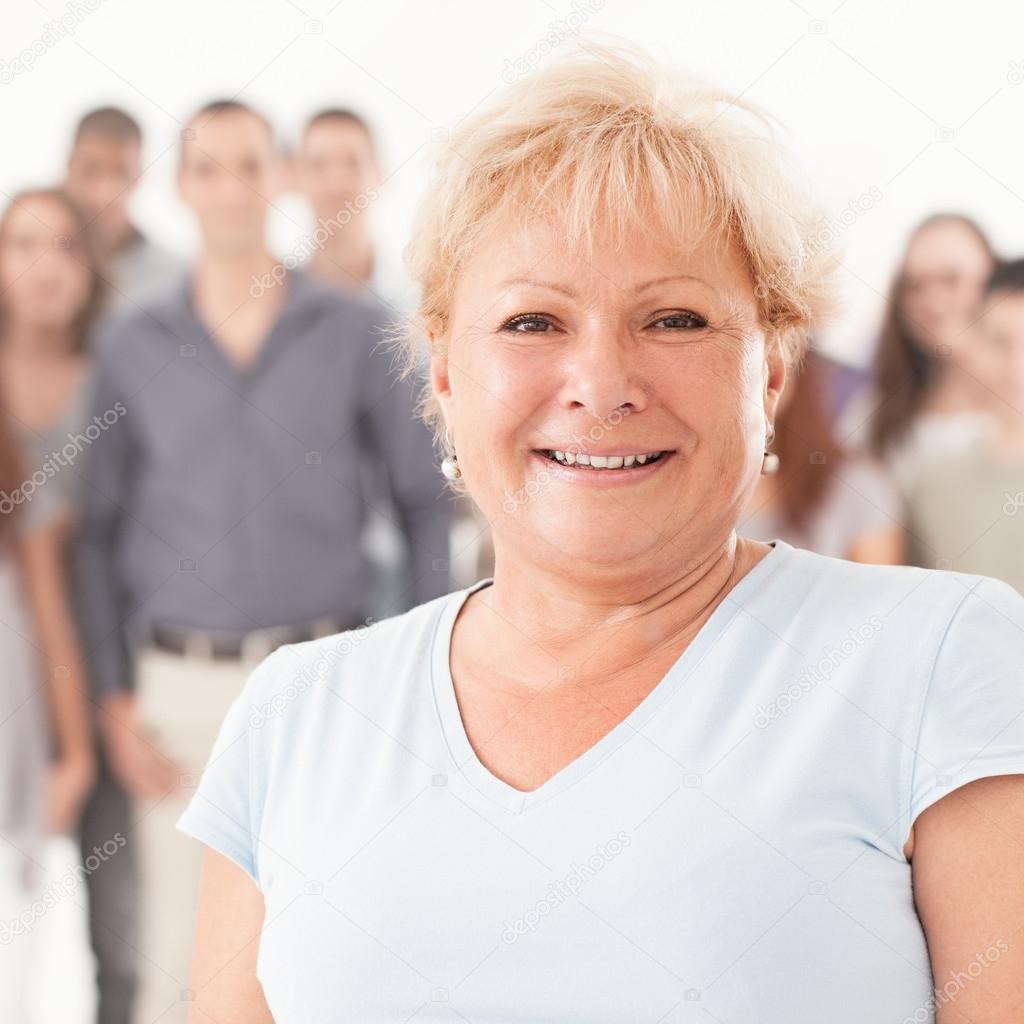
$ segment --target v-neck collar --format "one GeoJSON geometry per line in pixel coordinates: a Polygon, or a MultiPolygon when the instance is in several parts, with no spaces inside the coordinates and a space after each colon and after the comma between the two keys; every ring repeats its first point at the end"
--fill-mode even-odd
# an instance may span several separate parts
{"type": "Polygon", "coordinates": [[[192,274],[187,275],[180,285],[174,300],[174,308],[178,321],[185,329],[186,337],[199,341],[204,355],[215,363],[218,371],[229,376],[235,382],[252,380],[261,375],[274,359],[278,351],[293,335],[289,322],[295,314],[315,305],[308,300],[316,298],[317,286],[305,271],[296,268],[287,271],[277,286],[285,289],[283,300],[255,356],[249,364],[241,368],[230,359],[221,344],[204,323],[195,304],[192,274]]]}
{"type": "Polygon", "coordinates": [[[735,584],[652,691],[623,719],[593,745],[533,791],[521,791],[495,776],[478,758],[469,740],[458,704],[450,667],[452,633],[457,616],[470,595],[494,583],[491,576],[450,595],[436,622],[430,657],[430,669],[435,709],[442,735],[449,753],[460,772],[479,793],[512,814],[520,814],[564,791],[586,775],[639,731],[672,696],[687,676],[689,667],[699,665],[705,653],[723,632],[758,585],[783,562],[793,549],[787,542],[777,538],[769,542],[772,549],[735,584]]]}

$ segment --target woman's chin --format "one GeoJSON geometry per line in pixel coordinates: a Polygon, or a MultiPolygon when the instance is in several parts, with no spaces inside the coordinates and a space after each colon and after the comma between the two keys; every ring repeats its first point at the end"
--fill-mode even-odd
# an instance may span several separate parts
{"type": "Polygon", "coordinates": [[[657,550],[665,540],[650,526],[633,518],[619,515],[615,524],[602,528],[595,521],[574,520],[570,517],[561,517],[555,521],[539,524],[536,532],[537,542],[536,549],[543,552],[553,563],[578,569],[588,565],[595,567],[621,566],[634,563],[657,550]]]}

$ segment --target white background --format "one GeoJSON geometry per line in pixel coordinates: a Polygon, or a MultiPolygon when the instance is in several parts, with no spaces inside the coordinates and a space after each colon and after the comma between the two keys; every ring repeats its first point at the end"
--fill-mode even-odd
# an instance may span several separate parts
{"type": "MultiPolygon", "coordinates": [[[[840,234],[846,301],[845,315],[824,337],[825,346],[857,362],[867,358],[882,296],[909,227],[935,209],[958,209],[977,217],[1007,255],[1024,251],[1024,4],[985,0],[966,5],[948,0],[803,0],[686,0],[521,0],[511,3],[401,0],[21,0],[3,11],[0,38],[4,140],[0,187],[8,195],[19,187],[53,181],[59,176],[70,131],[82,111],[106,102],[123,105],[144,124],[148,170],[135,204],[139,223],[165,244],[186,254],[193,244],[192,225],[172,192],[177,135],[190,112],[213,97],[238,97],[268,112],[286,142],[294,138],[303,118],[322,105],[350,105],[365,113],[378,131],[387,181],[384,200],[375,204],[376,231],[392,260],[397,261],[407,220],[423,181],[425,148],[435,128],[452,125],[500,87],[512,61],[549,59],[551,39],[573,40],[569,26],[582,22],[582,34],[609,33],[642,44],[663,59],[757,101],[782,120],[829,213],[838,217],[851,201],[878,188],[882,199],[840,234]],[[11,75],[15,59],[61,17],[75,22],[70,33],[36,57],[32,69],[11,75]]],[[[302,203],[286,196],[273,216],[274,247],[285,253],[312,227],[302,203]]]]}
{"type": "MultiPolygon", "coordinates": [[[[827,347],[857,362],[866,359],[882,295],[908,229],[927,213],[952,207],[976,216],[1006,255],[1024,253],[1024,4],[993,0],[910,2],[887,0],[776,0],[657,2],[650,0],[521,0],[506,4],[412,0],[72,0],[6,0],[0,21],[0,91],[3,131],[0,188],[4,194],[59,180],[73,124],[90,107],[112,103],[126,107],[145,127],[147,173],[134,203],[139,224],[166,245],[187,254],[194,242],[190,220],[173,195],[177,135],[192,110],[212,98],[238,97],[266,111],[289,142],[306,116],[323,105],[352,105],[368,117],[378,132],[387,186],[373,213],[381,243],[395,259],[421,184],[424,149],[434,130],[452,125],[499,89],[512,61],[546,57],[552,39],[566,37],[569,16],[583,21],[583,33],[611,33],[644,45],[659,57],[761,103],[790,127],[793,144],[830,212],[838,217],[851,201],[877,188],[882,199],[841,233],[847,310],[825,340],[827,347]],[[36,55],[31,69],[17,70],[16,62],[58,18],[72,21],[72,31],[36,55]]],[[[62,949],[48,964],[61,964],[61,983],[40,979],[49,999],[61,1003],[45,1019],[71,1024],[89,1019],[81,903],[76,898],[51,925],[62,949]]],[[[285,253],[312,226],[301,202],[284,198],[273,216],[274,246],[285,253]]],[[[51,854],[62,866],[70,856],[70,844],[57,844],[51,854]]]]}

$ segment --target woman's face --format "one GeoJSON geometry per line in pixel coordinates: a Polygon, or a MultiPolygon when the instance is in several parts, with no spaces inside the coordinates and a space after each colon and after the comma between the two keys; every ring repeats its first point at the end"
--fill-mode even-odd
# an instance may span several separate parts
{"type": "Polygon", "coordinates": [[[931,351],[938,345],[948,346],[948,350],[934,352],[939,356],[955,354],[958,344],[977,314],[983,286],[992,268],[990,257],[974,233],[962,224],[953,221],[934,224],[919,231],[910,242],[904,267],[901,289],[901,304],[904,321],[909,332],[931,351]]]}
{"type": "Polygon", "coordinates": [[[78,226],[73,216],[60,201],[44,197],[31,197],[8,209],[0,236],[0,290],[7,323],[33,330],[62,331],[69,329],[88,301],[91,281],[90,271],[84,257],[78,250],[78,226]]]}
{"type": "Polygon", "coordinates": [[[469,492],[493,526],[495,546],[547,564],[588,563],[601,566],[627,562],[652,572],[727,539],[759,475],[766,427],[786,377],[781,354],[760,325],[753,284],[738,253],[732,246],[700,244],[686,257],[637,236],[617,248],[598,236],[590,261],[565,247],[558,226],[539,220],[518,236],[497,231],[467,262],[458,282],[447,336],[433,338],[432,378],[469,492]]]}

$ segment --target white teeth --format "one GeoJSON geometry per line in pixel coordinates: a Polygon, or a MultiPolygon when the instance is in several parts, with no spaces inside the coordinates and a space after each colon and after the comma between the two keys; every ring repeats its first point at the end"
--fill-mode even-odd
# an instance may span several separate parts
{"type": "Polygon", "coordinates": [[[548,450],[547,455],[562,464],[589,466],[594,469],[617,469],[643,465],[660,457],[663,453],[659,451],[636,455],[616,456],[607,456],[591,455],[553,450],[548,450]]]}

